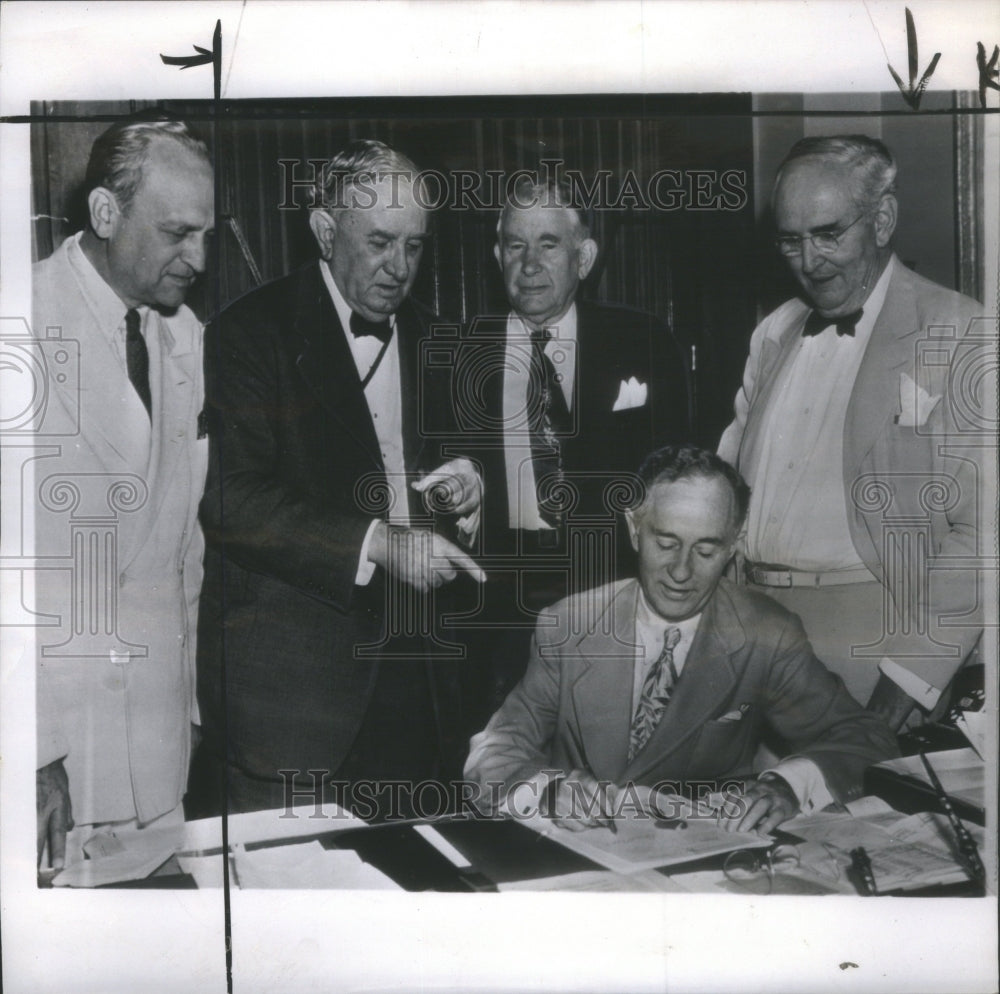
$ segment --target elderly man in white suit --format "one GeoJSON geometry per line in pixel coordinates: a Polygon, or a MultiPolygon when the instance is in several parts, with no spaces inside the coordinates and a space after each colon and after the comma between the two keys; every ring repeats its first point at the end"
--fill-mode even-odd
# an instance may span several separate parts
{"type": "Polygon", "coordinates": [[[985,595],[980,565],[989,555],[983,507],[983,471],[995,441],[990,394],[995,356],[995,321],[982,321],[982,305],[911,272],[891,250],[897,215],[895,159],[882,142],[860,135],[804,138],[793,147],[779,171],[773,198],[778,247],[803,293],[767,316],[754,332],[733,422],[722,436],[718,454],[738,468],[753,489],[746,539],[746,579],[800,616],[817,656],[846,682],[849,692],[898,728],[917,705],[930,712],[982,633],[985,595]]]}
{"type": "Polygon", "coordinates": [[[201,324],[183,300],[205,266],[206,241],[214,225],[213,173],[207,150],[179,121],[117,123],[94,143],[87,174],[89,225],[33,268],[33,330],[38,339],[57,337],[79,349],[79,377],[53,375],[46,425],[62,422],[66,432],[56,445],[40,447],[35,465],[35,542],[39,563],[61,566],[36,572],[36,609],[50,627],[39,627],[37,669],[37,801],[39,860],[46,849],[53,869],[82,858],[81,848],[99,827],[147,827],[181,820],[194,720],[194,641],[203,544],[196,516],[207,463],[207,442],[198,440],[198,420],[203,398],[201,324]]]}

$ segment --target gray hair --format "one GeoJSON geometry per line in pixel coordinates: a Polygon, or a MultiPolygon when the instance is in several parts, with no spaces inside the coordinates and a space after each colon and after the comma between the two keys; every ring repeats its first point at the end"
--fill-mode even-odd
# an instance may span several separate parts
{"type": "Polygon", "coordinates": [[[370,197],[370,189],[364,189],[367,183],[377,182],[385,177],[400,176],[412,184],[420,181],[418,168],[411,159],[381,141],[370,139],[354,140],[324,165],[320,177],[313,190],[312,207],[316,209],[334,210],[352,206],[346,195],[353,191],[360,191],[366,197],[370,197]]]}
{"type": "Polygon", "coordinates": [[[774,186],[776,192],[786,166],[793,161],[808,157],[830,158],[851,166],[860,181],[861,196],[865,199],[858,206],[875,207],[884,195],[895,193],[897,166],[891,151],[881,141],[862,135],[835,135],[803,138],[793,146],[779,167],[774,186]]]}
{"type": "Polygon", "coordinates": [[[511,210],[526,209],[538,205],[548,208],[553,207],[561,207],[571,212],[576,220],[576,235],[581,240],[591,237],[592,225],[590,214],[578,200],[574,193],[574,189],[568,181],[551,178],[543,180],[524,172],[516,179],[501,208],[496,227],[497,241],[501,238],[503,222],[511,210]]]}
{"type": "Polygon", "coordinates": [[[92,147],[85,179],[85,193],[87,197],[96,188],[103,187],[113,194],[122,212],[127,212],[139,188],[151,148],[157,141],[173,141],[211,166],[211,158],[206,144],[192,134],[185,123],[177,120],[131,121],[118,122],[99,136],[92,147]]]}
{"type": "Polygon", "coordinates": [[[727,483],[734,497],[734,527],[738,529],[746,519],[751,492],[749,487],[738,470],[713,452],[690,443],[678,445],[667,445],[649,454],[639,468],[638,475],[642,485],[641,491],[632,507],[634,513],[640,514],[645,510],[652,488],[661,483],[671,483],[688,478],[721,479],[727,483]]]}

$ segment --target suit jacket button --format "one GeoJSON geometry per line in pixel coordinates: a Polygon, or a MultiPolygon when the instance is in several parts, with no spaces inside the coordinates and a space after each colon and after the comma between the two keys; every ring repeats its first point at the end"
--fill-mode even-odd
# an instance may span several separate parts
{"type": "Polygon", "coordinates": [[[126,580],[126,575],[124,572],[119,575],[119,586],[124,587],[126,580]]]}

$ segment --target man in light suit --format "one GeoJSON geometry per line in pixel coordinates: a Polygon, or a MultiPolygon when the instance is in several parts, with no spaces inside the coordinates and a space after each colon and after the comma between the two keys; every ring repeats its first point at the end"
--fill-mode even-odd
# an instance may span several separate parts
{"type": "Polygon", "coordinates": [[[555,784],[555,811],[568,828],[582,828],[614,818],[619,790],[631,784],[656,788],[696,780],[722,781],[751,776],[755,750],[766,726],[783,738],[788,756],[747,786],[734,828],[769,830],[796,813],[860,796],[863,768],[895,753],[894,737],[880,719],[863,711],[813,654],[797,618],[766,597],[728,582],[722,575],[735,551],[750,492],[735,470],[712,453],[687,445],[654,452],[639,469],[645,496],[626,514],[630,536],[639,558],[639,578],[575,595],[552,609],[557,624],[537,627],[525,676],[481,733],[473,738],[465,773],[487,795],[521,814],[540,799],[542,785],[555,784]]]}
{"type": "Polygon", "coordinates": [[[746,579],[800,615],[818,656],[844,679],[851,693],[899,727],[917,704],[929,711],[981,634],[983,590],[975,559],[989,554],[982,546],[982,468],[991,458],[990,401],[975,394],[983,384],[989,394],[995,328],[985,326],[978,303],[915,275],[893,254],[891,242],[896,223],[895,161],[883,143],[860,135],[804,139],[794,146],[778,172],[773,201],[779,249],[804,292],[765,318],[753,335],[734,420],[722,437],[718,452],[741,470],[754,491],[747,528],[746,579]]]}
{"type": "Polygon", "coordinates": [[[207,443],[198,441],[198,418],[202,403],[202,325],[184,303],[188,289],[206,266],[206,239],[214,225],[213,174],[206,147],[179,122],[130,122],[113,125],[93,146],[87,173],[89,221],[84,232],[68,239],[33,271],[34,331],[39,338],[52,338],[55,328],[69,351],[79,348],[79,377],[54,375],[48,413],[65,429],[56,451],[41,449],[36,464],[36,551],[42,565],[72,557],[72,567],[37,571],[37,613],[59,620],[56,628],[40,627],[37,675],[38,761],[37,786],[39,855],[46,844],[53,868],[82,857],[80,847],[98,826],[145,828],[183,820],[181,800],[186,784],[195,710],[194,649],[203,542],[196,516],[207,462],[207,443]]]}
{"type": "Polygon", "coordinates": [[[620,513],[635,485],[634,468],[653,447],[690,437],[690,394],[684,356],[670,329],[650,314],[576,299],[583,281],[591,272],[599,254],[586,213],[566,183],[523,176],[511,191],[498,222],[494,255],[501,269],[511,310],[501,318],[478,318],[463,343],[465,360],[456,368],[458,413],[479,440],[487,479],[483,547],[496,569],[488,590],[491,616],[500,634],[492,638],[496,685],[484,720],[519,678],[538,612],[576,590],[635,573],[634,558],[620,513]]]}
{"type": "Polygon", "coordinates": [[[228,307],[206,333],[206,385],[211,458],[202,514],[208,545],[199,642],[199,692],[205,736],[199,788],[205,813],[279,808],[312,790],[365,816],[389,817],[400,812],[386,781],[416,782],[446,773],[456,696],[435,626],[441,588],[462,573],[481,580],[481,573],[460,545],[461,529],[478,509],[481,483],[467,459],[443,460],[442,437],[425,433],[421,415],[448,404],[433,369],[421,366],[421,342],[429,333],[434,316],[408,298],[429,232],[415,164],[379,141],[356,141],[328,162],[318,182],[309,221],[321,258],[305,268],[250,292],[228,307]],[[357,785],[364,782],[369,796],[359,800],[357,785]],[[433,515],[423,503],[434,491],[433,515]]]}

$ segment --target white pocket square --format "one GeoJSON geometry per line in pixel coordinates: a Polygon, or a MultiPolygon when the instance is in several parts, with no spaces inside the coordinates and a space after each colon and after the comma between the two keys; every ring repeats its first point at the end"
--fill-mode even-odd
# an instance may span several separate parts
{"type": "Polygon", "coordinates": [[[612,408],[613,412],[637,408],[646,405],[648,389],[646,383],[641,383],[634,377],[630,377],[627,381],[623,380],[620,385],[618,396],[612,408]]]}
{"type": "Polygon", "coordinates": [[[900,426],[911,427],[923,426],[938,403],[941,399],[941,395],[932,395],[919,386],[916,382],[905,373],[901,373],[899,385],[900,413],[896,416],[895,423],[900,426]]]}

